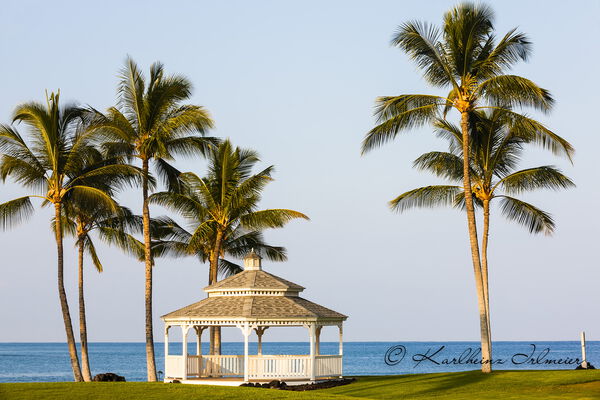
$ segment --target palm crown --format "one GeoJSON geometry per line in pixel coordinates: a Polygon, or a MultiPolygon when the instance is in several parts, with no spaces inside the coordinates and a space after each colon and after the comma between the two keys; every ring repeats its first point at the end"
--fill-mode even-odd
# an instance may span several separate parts
{"type": "MultiPolygon", "coordinates": [[[[513,197],[524,192],[539,189],[550,189],[557,190],[572,187],[574,183],[554,166],[542,166],[517,170],[523,148],[533,137],[519,124],[513,125],[514,120],[500,109],[491,112],[473,112],[470,117],[472,122],[470,168],[473,197],[479,206],[496,198],[500,199],[500,209],[504,216],[525,226],[533,233],[551,233],[554,229],[554,222],[549,214],[528,203],[513,197]]],[[[437,135],[449,141],[449,152],[429,152],[418,157],[413,164],[418,170],[425,170],[456,183],[462,183],[463,177],[462,137],[460,128],[444,120],[439,120],[435,123],[437,135]]],[[[429,207],[448,205],[464,208],[464,191],[461,185],[436,185],[414,189],[400,195],[390,202],[392,209],[401,212],[414,207],[429,207]]]]}
{"type": "Polygon", "coordinates": [[[401,131],[432,122],[453,108],[462,113],[482,109],[503,109],[521,124],[526,126],[533,139],[554,152],[572,155],[573,148],[538,121],[513,111],[513,107],[531,107],[543,111],[550,110],[554,102],[549,92],[528,79],[505,73],[518,61],[527,60],[531,50],[531,44],[527,37],[514,29],[508,32],[498,42],[494,34],[493,13],[489,6],[463,3],[445,14],[442,29],[415,20],[401,25],[392,40],[392,44],[406,52],[423,72],[425,80],[434,87],[450,90],[446,96],[415,94],[395,96],[384,96],[377,99],[376,114],[379,124],[365,135],[362,148],[364,153],[391,140],[401,131]]]}
{"type": "Polygon", "coordinates": [[[265,244],[261,231],[265,229],[281,227],[291,220],[297,218],[309,219],[306,215],[296,211],[285,209],[276,209],[258,210],[258,204],[261,199],[261,192],[271,180],[272,165],[254,175],[251,170],[259,160],[257,154],[253,151],[233,147],[227,139],[217,147],[211,150],[208,156],[209,163],[207,177],[201,178],[192,173],[182,174],[181,179],[185,184],[180,192],[164,192],[154,194],[151,198],[152,202],[175,210],[188,220],[192,229],[190,233],[180,227],[174,236],[186,244],[185,249],[178,247],[180,251],[198,255],[202,261],[210,261],[210,283],[215,282],[219,268],[218,261],[220,259],[220,269],[224,274],[239,272],[239,267],[234,263],[224,259],[226,254],[233,257],[241,257],[252,248],[262,249],[268,258],[275,260],[285,260],[285,252],[283,248],[265,244]]]}

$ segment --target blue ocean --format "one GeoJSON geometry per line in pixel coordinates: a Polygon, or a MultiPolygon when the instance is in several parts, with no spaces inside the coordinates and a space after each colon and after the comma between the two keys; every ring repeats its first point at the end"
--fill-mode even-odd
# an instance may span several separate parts
{"type": "MultiPolygon", "coordinates": [[[[344,347],[344,375],[383,375],[462,371],[481,369],[477,363],[479,348],[478,342],[345,342],[344,347]]],[[[0,382],[71,381],[72,377],[66,343],[0,343],[0,382]]],[[[581,343],[574,341],[552,341],[548,342],[493,342],[493,361],[495,369],[574,369],[581,360],[581,343]]],[[[145,356],[145,343],[89,343],[92,374],[111,372],[124,376],[127,381],[142,381],[146,379],[145,356]]],[[[309,344],[301,342],[265,342],[263,346],[263,354],[308,354],[309,344]]],[[[587,342],[587,360],[597,367],[600,366],[600,341],[587,342]]],[[[243,344],[238,342],[223,343],[222,354],[243,354],[243,344]]],[[[338,354],[338,342],[323,342],[321,346],[321,354],[338,354]]],[[[164,370],[163,343],[156,343],[157,370],[164,370]]],[[[181,343],[170,343],[170,354],[181,354],[181,343]]],[[[256,344],[251,342],[250,349],[251,354],[256,354],[256,344]]],[[[203,342],[203,353],[208,354],[207,344],[203,342]]],[[[191,345],[190,351],[194,351],[196,345],[191,345]]]]}

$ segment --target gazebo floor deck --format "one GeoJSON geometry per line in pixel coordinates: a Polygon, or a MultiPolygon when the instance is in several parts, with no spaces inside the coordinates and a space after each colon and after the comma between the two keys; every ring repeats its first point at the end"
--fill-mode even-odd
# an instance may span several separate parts
{"type": "MultiPolygon", "coordinates": [[[[225,377],[217,378],[211,377],[209,378],[190,378],[183,380],[177,380],[183,384],[215,385],[218,386],[238,386],[245,382],[242,377],[225,377]]],[[[339,375],[338,377],[323,378],[319,378],[312,381],[309,379],[279,379],[275,378],[265,379],[250,379],[249,383],[267,383],[273,380],[280,380],[285,382],[289,386],[323,382],[330,380],[340,379],[339,375]]],[[[173,381],[173,379],[165,379],[164,382],[169,383],[173,381]]]]}

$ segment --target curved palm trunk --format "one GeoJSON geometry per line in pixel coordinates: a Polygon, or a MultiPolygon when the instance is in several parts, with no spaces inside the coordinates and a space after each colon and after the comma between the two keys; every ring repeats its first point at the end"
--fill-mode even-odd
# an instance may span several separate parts
{"type": "Polygon", "coordinates": [[[79,382],[83,381],[80,367],[74,336],[67,298],[64,286],[64,272],[63,249],[62,221],[61,218],[61,203],[55,203],[55,218],[56,222],[55,227],[55,231],[57,250],[58,278],[58,289],[61,308],[67,339],[68,348],[75,381],[79,382]]]}
{"type": "Polygon", "coordinates": [[[152,303],[152,261],[151,246],[150,223],[150,217],[148,199],[148,180],[149,168],[147,159],[143,159],[143,230],[144,244],[145,266],[145,328],[146,348],[147,370],[147,378],[149,382],[157,382],[153,336],[152,303]]]}
{"type": "MultiPolygon", "coordinates": [[[[217,231],[215,243],[215,247],[212,252],[210,256],[209,263],[209,285],[216,283],[218,280],[218,267],[219,255],[221,250],[223,235],[222,231],[217,231]]],[[[210,328],[210,355],[221,355],[221,328],[216,326],[210,328]]]]}
{"type": "Polygon", "coordinates": [[[461,113],[461,122],[463,153],[463,179],[468,228],[475,279],[480,319],[481,348],[482,352],[482,372],[491,372],[491,364],[490,337],[488,328],[488,324],[482,272],[480,258],[472,192],[471,187],[469,165],[469,151],[470,147],[469,140],[469,121],[468,112],[465,111],[461,113]]]}
{"type": "Polygon", "coordinates": [[[84,273],[83,269],[84,259],[84,238],[79,236],[78,245],[78,278],[79,300],[79,321],[80,331],[81,353],[81,359],[83,379],[86,382],[91,381],[91,376],[88,355],[87,329],[84,296],[84,289],[83,285],[84,279],[83,275],[84,273]]]}
{"type": "Polygon", "coordinates": [[[483,223],[482,250],[481,258],[482,264],[482,269],[483,285],[485,300],[485,304],[487,315],[489,342],[490,354],[492,353],[491,332],[491,321],[489,301],[488,267],[487,255],[489,231],[490,219],[490,200],[487,199],[483,201],[483,223]]]}

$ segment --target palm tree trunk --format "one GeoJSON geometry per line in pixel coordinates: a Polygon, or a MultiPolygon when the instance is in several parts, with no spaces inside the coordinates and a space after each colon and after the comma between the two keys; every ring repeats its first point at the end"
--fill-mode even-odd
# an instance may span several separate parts
{"type": "Polygon", "coordinates": [[[482,372],[487,373],[491,372],[491,354],[489,345],[490,341],[487,318],[485,298],[483,287],[483,280],[479,250],[474,207],[471,188],[469,164],[470,147],[469,140],[469,121],[468,110],[461,112],[461,122],[463,153],[463,179],[468,228],[476,286],[480,319],[481,348],[482,352],[482,372]]]}
{"type": "Polygon", "coordinates": [[[83,380],[80,367],[74,336],[67,298],[64,286],[64,271],[63,248],[62,222],[61,217],[61,203],[57,202],[55,205],[55,233],[57,248],[58,280],[58,291],[66,334],[70,358],[75,381],[80,382],[83,380]]]}
{"type": "MultiPolygon", "coordinates": [[[[223,236],[223,232],[218,230],[216,235],[215,246],[210,256],[209,263],[209,285],[216,283],[218,279],[218,265],[219,257],[221,250],[223,236]]],[[[221,327],[214,326],[210,328],[210,355],[221,355],[221,327]]]]}
{"type": "Polygon", "coordinates": [[[83,275],[84,273],[83,269],[84,259],[84,238],[79,236],[78,245],[78,270],[79,306],[79,321],[80,331],[81,353],[81,359],[83,378],[84,382],[91,382],[91,375],[88,356],[87,329],[84,296],[84,286],[83,288],[84,279],[83,275]]]}
{"type": "Polygon", "coordinates": [[[485,300],[485,305],[487,314],[488,332],[490,354],[492,353],[491,332],[491,321],[489,301],[488,267],[487,254],[489,233],[490,217],[490,200],[486,198],[483,202],[483,224],[482,249],[481,261],[482,259],[482,269],[483,285],[485,300]]]}
{"type": "Polygon", "coordinates": [[[143,226],[145,265],[145,326],[146,348],[147,370],[147,378],[149,382],[157,382],[153,336],[152,289],[152,272],[153,263],[151,251],[150,218],[148,199],[148,178],[149,172],[148,159],[144,158],[143,163],[143,226]]]}

